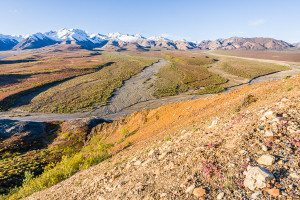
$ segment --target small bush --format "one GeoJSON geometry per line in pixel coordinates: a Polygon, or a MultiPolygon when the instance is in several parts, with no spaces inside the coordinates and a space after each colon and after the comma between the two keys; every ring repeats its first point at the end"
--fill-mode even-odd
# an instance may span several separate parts
{"type": "Polygon", "coordinates": [[[206,160],[202,161],[202,172],[204,176],[204,177],[208,178],[212,178],[212,176],[216,176],[220,178],[222,177],[222,175],[220,167],[216,165],[216,163],[209,161],[206,160]]]}
{"type": "Polygon", "coordinates": [[[24,174],[24,178],[25,177],[23,181],[23,184],[25,184],[33,179],[34,175],[32,172],[28,171],[27,170],[24,174]]]}
{"type": "Polygon", "coordinates": [[[254,95],[250,94],[251,95],[247,95],[243,100],[241,105],[239,106],[238,107],[236,110],[238,112],[243,108],[245,108],[249,106],[251,104],[257,101],[257,99],[254,95]]]}
{"type": "Polygon", "coordinates": [[[251,104],[257,101],[257,99],[254,95],[250,94],[251,95],[247,95],[246,99],[245,97],[242,103],[242,107],[247,107],[251,104]]]}
{"type": "Polygon", "coordinates": [[[124,138],[126,138],[134,134],[135,134],[136,131],[130,131],[124,127],[123,128],[122,127],[120,131],[121,135],[123,135],[124,138]]]}

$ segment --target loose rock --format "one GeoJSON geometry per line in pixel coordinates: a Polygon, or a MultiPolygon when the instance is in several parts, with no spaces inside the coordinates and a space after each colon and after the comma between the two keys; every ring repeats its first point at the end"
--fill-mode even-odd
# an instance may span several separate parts
{"type": "Polygon", "coordinates": [[[300,177],[297,173],[293,172],[292,173],[291,172],[289,176],[294,179],[300,179],[300,177]]]}
{"type": "Polygon", "coordinates": [[[202,188],[196,188],[193,190],[193,194],[197,197],[204,197],[206,194],[206,190],[202,188]]]}
{"type": "Polygon", "coordinates": [[[259,191],[254,193],[251,195],[251,200],[261,199],[262,193],[263,192],[259,191]]]}
{"type": "Polygon", "coordinates": [[[272,196],[277,197],[281,194],[280,193],[279,189],[275,188],[273,188],[265,190],[272,196]]]}
{"type": "Polygon", "coordinates": [[[264,135],[266,137],[273,137],[274,135],[273,131],[269,130],[267,130],[264,135]]]}
{"type": "Polygon", "coordinates": [[[224,199],[222,198],[226,195],[224,194],[226,193],[222,192],[217,195],[217,200],[219,200],[224,199]]]}
{"type": "Polygon", "coordinates": [[[192,193],[195,187],[194,183],[193,185],[189,186],[186,190],[185,192],[188,193],[192,193]]]}
{"type": "Polygon", "coordinates": [[[244,184],[245,187],[253,191],[256,189],[259,189],[264,188],[267,186],[267,182],[272,179],[274,179],[274,177],[272,173],[271,173],[266,169],[262,167],[254,166],[256,167],[248,166],[247,169],[248,170],[244,172],[245,177],[244,184]]]}
{"type": "Polygon", "coordinates": [[[270,165],[274,164],[275,160],[275,157],[271,155],[267,154],[265,154],[258,158],[257,162],[262,165],[270,166],[270,165]]]}
{"type": "Polygon", "coordinates": [[[261,147],[263,151],[268,151],[268,150],[267,146],[263,145],[261,147]]]}

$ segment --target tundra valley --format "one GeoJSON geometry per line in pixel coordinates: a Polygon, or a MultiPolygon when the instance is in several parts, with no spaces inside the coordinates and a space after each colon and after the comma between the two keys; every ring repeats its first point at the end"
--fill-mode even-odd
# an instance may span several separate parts
{"type": "Polygon", "coordinates": [[[140,34],[103,33],[89,34],[85,30],[65,28],[19,36],[0,34],[0,199],[60,200],[111,199],[269,199],[300,199],[300,44],[269,37],[228,37],[223,39],[194,41],[182,39],[169,39],[168,35],[147,37],[140,34]]]}

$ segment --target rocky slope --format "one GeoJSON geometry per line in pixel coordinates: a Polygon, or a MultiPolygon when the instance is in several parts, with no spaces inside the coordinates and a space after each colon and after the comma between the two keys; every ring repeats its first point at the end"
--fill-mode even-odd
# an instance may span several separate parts
{"type": "Polygon", "coordinates": [[[299,76],[278,81],[247,86],[232,92],[198,100],[172,104],[153,110],[140,112],[107,126],[100,125],[94,129],[93,134],[102,133],[107,138],[114,138],[119,134],[115,131],[119,125],[135,132],[127,139],[133,144],[122,151],[115,147],[115,156],[88,170],[81,172],[51,188],[32,195],[27,199],[200,199],[268,199],[272,198],[287,199],[296,199],[300,198],[299,152],[300,148],[300,111],[299,76]]]}
{"type": "Polygon", "coordinates": [[[283,41],[270,38],[247,38],[235,37],[224,39],[220,39],[213,41],[203,41],[199,43],[183,40],[173,40],[163,37],[155,36],[147,38],[138,34],[133,35],[117,33],[110,33],[106,35],[100,34],[87,34],[84,30],[76,29],[63,29],[56,31],[51,31],[44,33],[36,33],[28,36],[19,41],[16,37],[8,36],[0,36],[0,50],[21,49],[34,49],[59,43],[60,44],[76,44],[86,49],[101,48],[107,50],[141,50],[143,51],[151,49],[159,50],[164,49],[172,50],[176,49],[181,50],[190,50],[194,49],[211,50],[221,49],[230,50],[234,49],[259,50],[282,50],[294,47],[293,45],[283,41]]]}

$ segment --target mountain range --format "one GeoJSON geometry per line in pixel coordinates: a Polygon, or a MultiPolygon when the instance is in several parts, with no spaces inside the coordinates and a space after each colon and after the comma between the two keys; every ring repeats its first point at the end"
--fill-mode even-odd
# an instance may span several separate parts
{"type": "Polygon", "coordinates": [[[137,34],[134,35],[117,33],[110,33],[106,35],[100,34],[88,34],[84,31],[79,29],[62,29],[58,31],[51,31],[44,33],[37,33],[23,37],[21,36],[0,35],[0,50],[15,50],[34,49],[56,44],[76,44],[86,49],[100,48],[106,50],[138,50],[145,51],[150,49],[189,50],[195,49],[208,50],[214,50],[218,49],[229,50],[239,49],[250,50],[282,50],[292,48],[300,48],[299,44],[291,44],[284,41],[271,38],[264,38],[260,37],[254,38],[249,38],[233,37],[225,39],[211,40],[206,40],[199,43],[185,40],[172,40],[164,37],[156,36],[146,38],[144,36],[137,34]]]}

